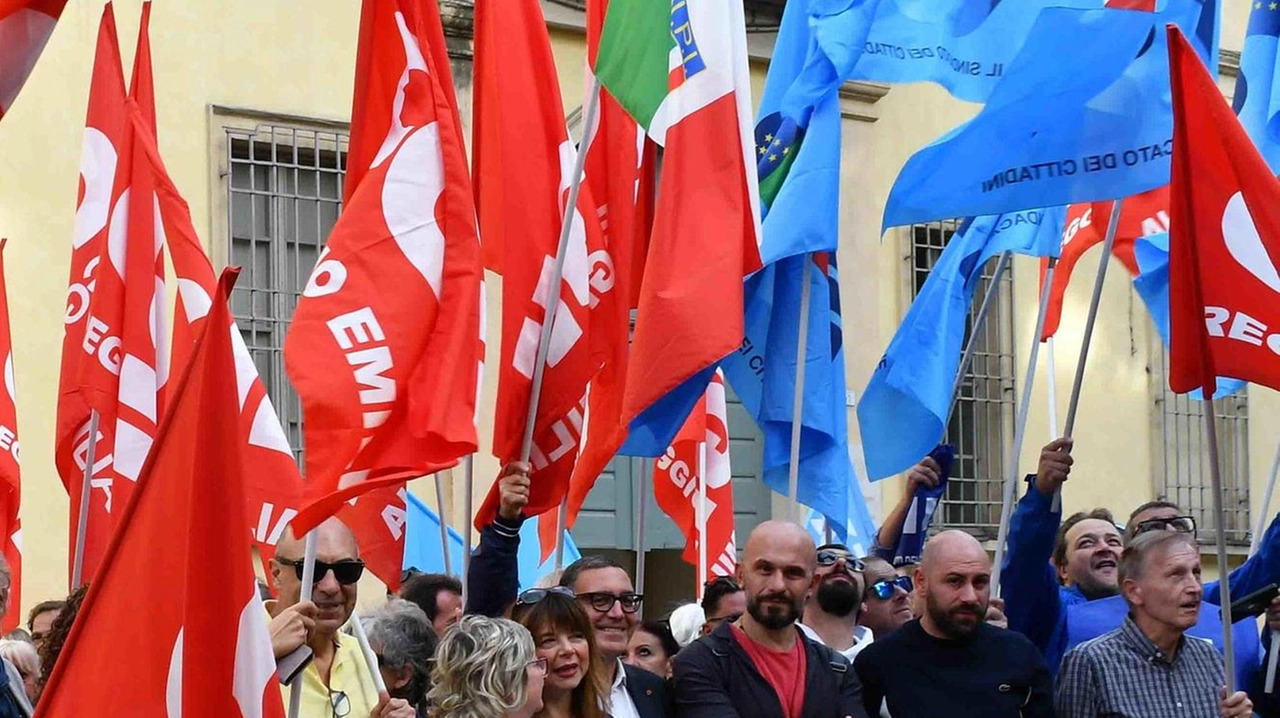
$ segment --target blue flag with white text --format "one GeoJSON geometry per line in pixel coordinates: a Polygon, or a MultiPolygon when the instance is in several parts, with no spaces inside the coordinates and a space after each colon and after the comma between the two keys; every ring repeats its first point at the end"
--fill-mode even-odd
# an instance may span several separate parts
{"type": "Polygon", "coordinates": [[[1280,64],[1280,2],[1252,2],[1233,97],[1233,106],[1242,124],[1263,155],[1273,172],[1280,171],[1280,95],[1276,86],[1280,64]]]}
{"type": "Polygon", "coordinates": [[[1209,67],[1216,67],[1217,0],[1167,0],[1165,9],[1157,13],[1111,9],[1083,10],[1050,7],[1041,12],[1023,46],[980,114],[911,156],[896,180],[887,202],[883,225],[889,227],[963,216],[999,214],[1023,209],[1126,197],[1169,183],[1172,142],[1172,113],[1165,23],[1179,24],[1209,67]]]}
{"type": "Polygon", "coordinates": [[[858,404],[857,409],[869,479],[880,480],[909,468],[928,455],[943,435],[961,358],[971,304],[987,260],[1005,251],[1040,257],[1059,255],[1066,209],[1062,207],[977,218],[967,223],[945,247],[884,354],[858,404]]]}
{"type": "Polygon", "coordinates": [[[955,447],[946,443],[935,447],[929,456],[937,462],[940,468],[938,484],[934,487],[922,486],[918,487],[913,497],[912,503],[903,524],[892,562],[895,567],[899,567],[919,563],[932,519],[938,505],[945,495],[947,482],[950,477],[955,455],[955,447]]]}

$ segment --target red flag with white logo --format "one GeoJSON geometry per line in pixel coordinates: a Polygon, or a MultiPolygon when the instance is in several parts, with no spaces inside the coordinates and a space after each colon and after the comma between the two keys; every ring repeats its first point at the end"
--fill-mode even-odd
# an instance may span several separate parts
{"type": "Polygon", "coordinates": [[[682,560],[698,568],[701,563],[701,541],[706,541],[707,570],[698,574],[708,577],[733,575],[736,567],[736,555],[725,383],[718,369],[704,394],[664,455],[655,460],[654,489],[658,505],[677,524],[686,540],[682,560]],[[698,505],[703,485],[705,489],[705,536],[698,522],[698,505]],[[699,470],[705,452],[705,470],[699,470]]]}
{"type": "Polygon", "coordinates": [[[19,626],[22,618],[19,608],[21,604],[22,542],[20,518],[21,487],[20,478],[20,452],[16,408],[16,396],[11,334],[3,256],[6,240],[0,238],[0,356],[3,360],[5,394],[0,395],[0,537],[3,541],[3,554],[10,568],[9,608],[0,624],[0,630],[7,632],[19,626]]]}
{"type": "Polygon", "coordinates": [[[68,0],[0,0],[0,119],[8,112],[43,50],[68,0]]]}
{"type": "MultiPolygon", "coordinates": [[[[567,197],[577,153],[567,134],[561,96],[544,17],[537,0],[513,0],[507,3],[478,3],[475,16],[474,169],[477,205],[487,267],[503,275],[502,335],[493,451],[503,464],[520,458],[543,324],[554,315],[533,432],[531,496],[525,513],[532,516],[558,508],[566,494],[582,442],[588,385],[601,366],[602,358],[593,351],[591,309],[601,301],[606,274],[591,272],[606,250],[590,187],[584,184],[574,209],[561,283],[551,287],[567,197]]],[[[476,526],[485,526],[496,514],[498,500],[496,481],[476,516],[476,526]]]]}
{"type": "Polygon", "coordinates": [[[123,510],[120,523],[39,702],[36,716],[54,718],[84,715],[87,705],[97,714],[163,718],[177,715],[281,718],[284,714],[266,620],[250,561],[250,537],[243,521],[243,465],[223,458],[238,453],[241,442],[237,397],[226,389],[237,381],[232,326],[227,302],[236,272],[226,273],[212,299],[210,317],[188,365],[173,394],[173,402],[138,481],[133,502],[123,510]],[[145,620],[138,621],[139,587],[154,583],[157,576],[165,576],[165,590],[147,594],[145,620]]]}
{"type": "Polygon", "coordinates": [[[425,19],[428,3],[406,0],[365,0],[359,65],[369,73],[358,77],[356,96],[373,104],[353,109],[353,115],[386,129],[372,163],[347,204],[304,291],[285,342],[285,367],[303,403],[308,504],[293,521],[295,530],[306,531],[362,493],[449,467],[476,449],[475,414],[481,307],[481,272],[475,217],[456,107],[450,104],[448,67],[437,65],[444,37],[425,19]],[[370,92],[358,88],[371,82],[384,91],[370,92]]]}
{"type": "Polygon", "coordinates": [[[1280,275],[1276,272],[1280,253],[1280,181],[1273,175],[1220,92],[1214,80],[1178,29],[1169,27],[1174,123],[1174,146],[1171,187],[1170,276],[1170,389],[1181,394],[1203,386],[1206,398],[1216,392],[1216,376],[1231,377],[1280,389],[1280,275]]]}

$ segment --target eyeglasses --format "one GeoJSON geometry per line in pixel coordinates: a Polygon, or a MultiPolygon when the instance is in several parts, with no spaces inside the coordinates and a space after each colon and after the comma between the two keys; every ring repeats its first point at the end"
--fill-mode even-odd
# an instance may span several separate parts
{"type": "Polygon", "coordinates": [[[347,695],[341,691],[330,691],[329,695],[332,711],[333,718],[345,718],[350,715],[351,709],[351,705],[347,695]]]}
{"type": "Polygon", "coordinates": [[[543,675],[546,675],[548,668],[548,659],[544,657],[530,661],[527,665],[529,667],[534,667],[537,671],[543,675]]]}
{"type": "Polygon", "coordinates": [[[1196,531],[1195,519],[1191,516],[1174,516],[1149,519],[1138,523],[1134,530],[1133,536],[1140,535],[1147,532],[1158,530],[1168,530],[1195,535],[1196,531]]]}
{"type": "Polygon", "coordinates": [[[741,618],[742,614],[740,613],[729,614],[729,615],[711,618],[706,618],[706,623],[712,625],[718,625],[723,622],[727,621],[731,623],[735,622],[741,618]]]}
{"type": "Polygon", "coordinates": [[[910,576],[899,576],[893,579],[886,579],[875,582],[869,588],[870,594],[875,596],[878,600],[888,600],[894,596],[896,588],[900,588],[907,593],[911,593],[914,587],[913,582],[910,576]]]}
{"type": "Polygon", "coordinates": [[[833,566],[840,560],[844,560],[847,566],[852,570],[858,572],[863,571],[865,567],[862,561],[849,552],[837,549],[822,549],[817,552],[817,565],[821,567],[828,567],[833,566]]]}
{"type": "Polygon", "coordinates": [[[605,613],[611,610],[615,603],[619,603],[625,613],[636,613],[639,609],[643,600],[643,594],[627,593],[620,595],[604,592],[590,592],[576,595],[578,599],[587,602],[596,612],[605,613]]]}
{"type": "Polygon", "coordinates": [[[401,584],[406,583],[410,580],[418,576],[426,574],[425,572],[415,567],[410,567],[403,570],[400,577],[401,584]]]}
{"type": "MultiPolygon", "coordinates": [[[[313,583],[319,583],[332,569],[335,579],[342,585],[348,585],[356,583],[364,573],[365,563],[360,559],[349,559],[331,563],[319,561],[314,562],[315,570],[313,578],[313,583]]],[[[298,580],[302,580],[305,560],[301,559],[294,560],[276,557],[276,562],[293,567],[298,580]]]]}
{"type": "Polygon", "coordinates": [[[518,595],[516,602],[517,605],[533,605],[540,602],[550,595],[558,595],[572,599],[576,597],[571,589],[561,586],[546,588],[536,588],[527,590],[518,595]]]}

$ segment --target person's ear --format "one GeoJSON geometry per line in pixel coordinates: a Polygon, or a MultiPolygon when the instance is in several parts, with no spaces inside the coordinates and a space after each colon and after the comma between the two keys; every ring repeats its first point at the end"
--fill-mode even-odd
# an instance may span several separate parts
{"type": "Polygon", "coordinates": [[[412,679],[413,675],[413,670],[411,666],[404,666],[397,671],[393,671],[393,678],[388,687],[394,690],[398,690],[408,685],[412,679]]]}

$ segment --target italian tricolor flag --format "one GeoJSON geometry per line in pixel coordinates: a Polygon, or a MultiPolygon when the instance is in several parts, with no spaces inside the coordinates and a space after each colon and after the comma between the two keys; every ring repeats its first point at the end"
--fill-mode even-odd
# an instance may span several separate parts
{"type": "MultiPolygon", "coordinates": [[[[615,98],[664,150],[654,223],[640,294],[637,320],[624,399],[624,419],[630,421],[675,390],[690,391],[691,407],[711,377],[707,369],[740,346],[743,334],[743,277],[759,268],[760,210],[756,176],[743,4],[734,0],[610,0],[595,67],[596,76],[615,98]],[[685,384],[697,375],[699,387],[685,384]]],[[[671,415],[671,436],[655,451],[661,453],[685,417],[671,415]]]]}

